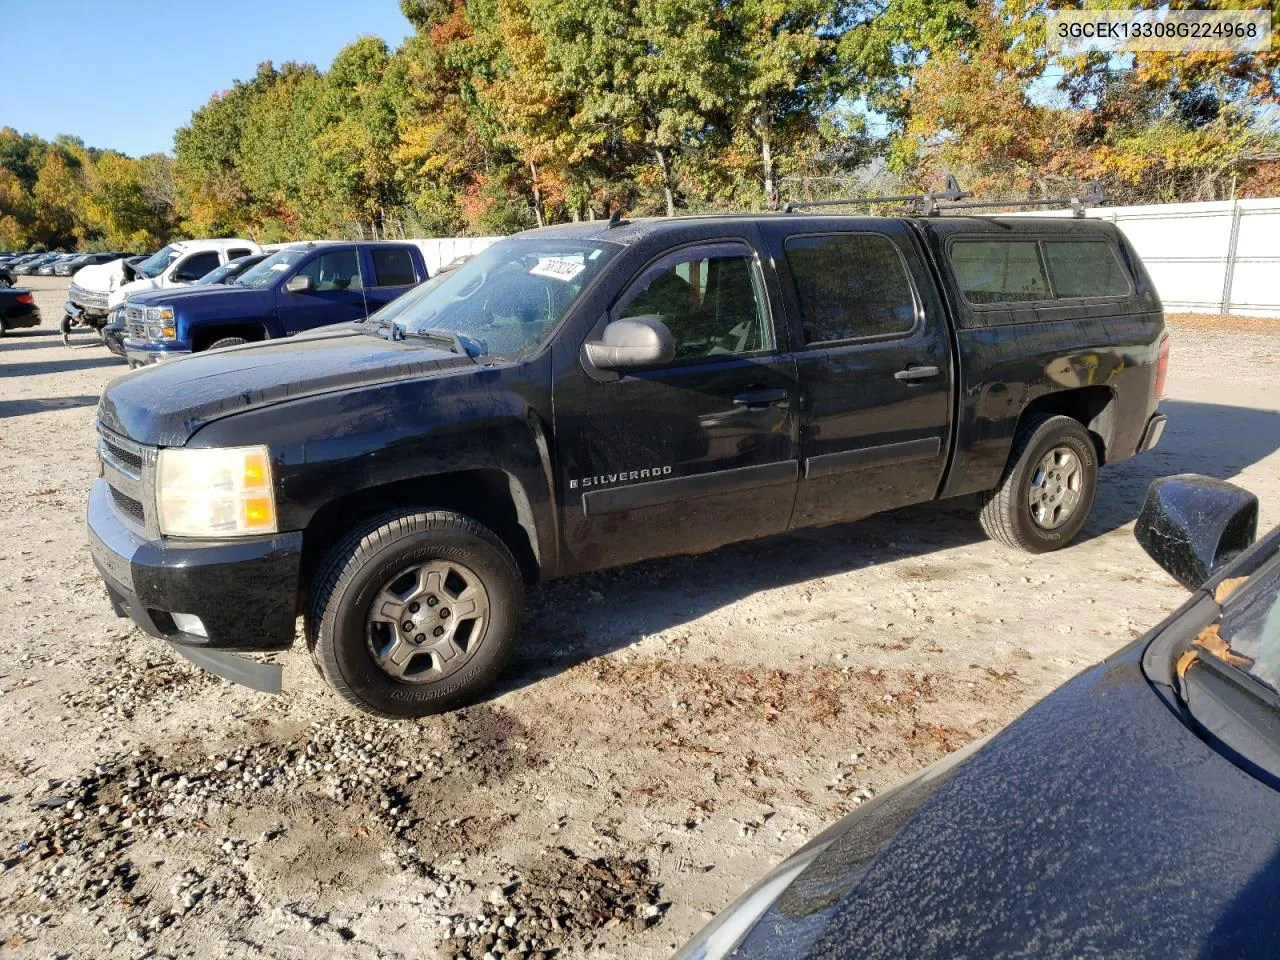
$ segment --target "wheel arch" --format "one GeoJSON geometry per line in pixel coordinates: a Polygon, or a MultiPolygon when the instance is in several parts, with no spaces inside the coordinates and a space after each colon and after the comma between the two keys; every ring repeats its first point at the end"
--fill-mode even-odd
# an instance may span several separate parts
{"type": "Polygon", "coordinates": [[[1041,395],[1030,402],[1022,409],[1014,430],[1015,437],[1030,418],[1039,415],[1064,415],[1076,420],[1085,428],[1095,448],[1100,466],[1107,462],[1107,452],[1111,449],[1115,434],[1117,403],[1114,390],[1108,385],[1092,385],[1057,391],[1041,395]]]}
{"type": "Polygon", "coordinates": [[[229,337],[240,337],[251,342],[262,341],[269,338],[269,334],[264,324],[254,321],[222,321],[212,324],[195,326],[191,332],[192,352],[201,352],[218,340],[229,337]]]}
{"type": "Polygon", "coordinates": [[[303,532],[303,553],[300,577],[300,609],[305,609],[312,579],[331,547],[356,525],[371,517],[397,510],[452,510],[470,517],[489,529],[502,540],[516,560],[526,584],[536,583],[540,579],[542,557],[531,503],[522,483],[513,475],[497,468],[476,468],[400,480],[357,490],[329,502],[314,513],[303,532]]]}

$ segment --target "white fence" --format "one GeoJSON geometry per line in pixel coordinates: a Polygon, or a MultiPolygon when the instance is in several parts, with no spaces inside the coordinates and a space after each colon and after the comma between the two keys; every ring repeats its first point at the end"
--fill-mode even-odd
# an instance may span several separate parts
{"type": "Polygon", "coordinates": [[[460,256],[476,254],[502,237],[463,237],[456,238],[410,239],[404,242],[412,243],[420,248],[430,275],[434,276],[441,266],[460,256]]]}
{"type": "MultiPolygon", "coordinates": [[[[1147,267],[1168,312],[1215,312],[1254,316],[1280,316],[1280,198],[1101,208],[1088,210],[1088,216],[1115,222],[1124,232],[1147,267]]],[[[1052,215],[1070,215],[1056,210],[1052,215]]]]}

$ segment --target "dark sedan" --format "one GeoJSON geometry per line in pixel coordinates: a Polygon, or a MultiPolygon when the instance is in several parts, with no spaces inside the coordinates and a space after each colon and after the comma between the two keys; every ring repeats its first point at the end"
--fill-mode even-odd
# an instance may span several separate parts
{"type": "Polygon", "coordinates": [[[39,326],[41,318],[31,291],[22,288],[10,289],[0,289],[0,336],[13,329],[39,326]]]}
{"type": "Polygon", "coordinates": [[[994,737],[951,755],[861,807],[780,865],[712,922],[677,955],[682,960],[809,958],[1205,958],[1280,957],[1280,712],[1280,527],[1246,552],[1256,528],[1257,500],[1237,487],[1204,477],[1181,476],[1155,482],[1138,521],[1137,536],[1150,555],[1194,593],[1186,604],[1146,636],[1069,682],[994,737]]]}
{"type": "Polygon", "coordinates": [[[14,275],[5,264],[0,264],[0,288],[10,288],[14,286],[16,281],[14,275]]]}

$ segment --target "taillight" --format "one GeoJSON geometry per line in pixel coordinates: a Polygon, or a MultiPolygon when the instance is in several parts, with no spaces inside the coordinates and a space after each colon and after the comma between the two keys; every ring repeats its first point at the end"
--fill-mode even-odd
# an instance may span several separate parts
{"type": "Polygon", "coordinates": [[[1164,397],[1170,351],[1170,336],[1166,332],[1162,337],[1159,347],[1159,354],[1155,379],[1155,395],[1157,399],[1164,397]]]}
{"type": "Polygon", "coordinates": [[[18,303],[27,304],[33,304],[34,300],[32,294],[28,293],[19,293],[16,298],[18,303]]]}

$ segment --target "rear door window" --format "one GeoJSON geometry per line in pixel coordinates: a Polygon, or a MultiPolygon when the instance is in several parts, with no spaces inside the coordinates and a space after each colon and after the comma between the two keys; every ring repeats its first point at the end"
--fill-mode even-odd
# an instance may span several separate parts
{"type": "Polygon", "coordinates": [[[246,248],[232,248],[227,251],[227,259],[231,260],[250,255],[251,251],[246,248]]]}
{"type": "Polygon", "coordinates": [[[1056,298],[1116,297],[1130,294],[1129,281],[1110,244],[1104,241],[1058,241],[1046,240],[1043,245],[1053,290],[1056,298]]]}
{"type": "Polygon", "coordinates": [[[993,241],[961,240],[952,244],[950,251],[951,264],[958,284],[965,298],[975,305],[1035,302],[1051,299],[1050,289],[1036,240],[1018,241],[997,240],[993,241]]]}
{"type": "Polygon", "coordinates": [[[414,285],[417,279],[411,254],[408,250],[401,248],[375,248],[371,251],[374,275],[374,287],[392,287],[414,285]]]}
{"type": "Polygon", "coordinates": [[[869,338],[907,335],[914,329],[917,317],[916,300],[902,259],[892,241],[882,235],[846,233],[788,237],[785,244],[786,259],[795,284],[805,342],[810,345],[869,338]]]}

